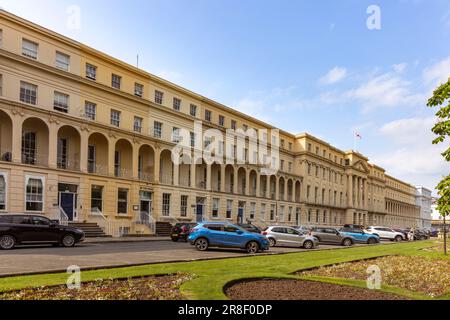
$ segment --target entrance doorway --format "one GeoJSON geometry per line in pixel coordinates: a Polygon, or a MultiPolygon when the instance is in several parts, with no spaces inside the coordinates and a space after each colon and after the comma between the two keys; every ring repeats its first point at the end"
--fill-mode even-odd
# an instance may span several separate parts
{"type": "Polygon", "coordinates": [[[203,198],[197,197],[196,202],[196,222],[202,222],[204,219],[204,208],[206,200],[206,198],[203,198]]]}
{"type": "Polygon", "coordinates": [[[142,222],[149,223],[152,213],[152,193],[148,191],[140,191],[140,218],[142,222]]]}
{"type": "Polygon", "coordinates": [[[67,216],[69,221],[78,221],[77,208],[77,194],[78,186],[76,185],[59,183],[58,186],[58,191],[59,195],[58,199],[60,208],[62,209],[67,216]]]}
{"type": "Polygon", "coordinates": [[[238,217],[237,222],[238,224],[242,224],[244,223],[244,219],[245,211],[246,202],[241,201],[239,202],[238,211],[238,217]]]}

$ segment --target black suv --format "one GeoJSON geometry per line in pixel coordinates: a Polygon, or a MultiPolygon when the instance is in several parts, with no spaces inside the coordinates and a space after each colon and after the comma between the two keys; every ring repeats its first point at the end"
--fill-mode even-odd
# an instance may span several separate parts
{"type": "Polygon", "coordinates": [[[43,216],[38,215],[16,214],[2,214],[0,217],[0,249],[6,250],[13,249],[16,245],[35,244],[52,244],[56,246],[60,245],[66,247],[73,247],[75,244],[84,240],[85,236],[84,232],[78,229],[66,226],[63,226],[43,216]]]}

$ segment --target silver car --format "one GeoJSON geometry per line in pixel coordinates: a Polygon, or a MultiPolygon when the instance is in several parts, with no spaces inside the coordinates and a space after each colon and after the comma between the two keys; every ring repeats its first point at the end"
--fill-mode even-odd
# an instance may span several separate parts
{"type": "Polygon", "coordinates": [[[270,246],[283,245],[298,246],[302,247],[306,249],[311,249],[316,248],[319,244],[318,239],[312,236],[303,233],[291,227],[279,226],[270,226],[261,233],[268,238],[270,246]]]}

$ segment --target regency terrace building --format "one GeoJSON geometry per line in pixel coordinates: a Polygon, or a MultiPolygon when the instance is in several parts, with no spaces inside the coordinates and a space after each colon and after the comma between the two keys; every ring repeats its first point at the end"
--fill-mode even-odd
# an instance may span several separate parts
{"type": "Polygon", "coordinates": [[[401,227],[420,225],[420,211],[415,202],[415,187],[386,174],[384,169],[370,163],[366,157],[354,151],[344,152],[307,133],[296,135],[278,130],[263,122],[201,96],[51,31],[1,10],[0,22],[0,212],[40,213],[61,221],[96,222],[110,235],[154,233],[161,223],[179,221],[226,220],[233,222],[250,220],[259,225],[277,224],[298,225],[340,225],[348,223],[396,226],[401,227]],[[241,129],[237,136],[244,136],[244,145],[225,140],[211,153],[216,159],[212,162],[196,156],[202,148],[212,144],[211,138],[194,133],[199,123],[202,130],[214,129],[226,136],[226,129],[241,129]],[[195,160],[179,164],[172,156],[172,150],[181,140],[189,142],[181,153],[184,158],[195,160]],[[267,144],[266,155],[251,145],[267,144]],[[240,154],[245,161],[230,161],[231,155],[240,154]],[[266,170],[266,161],[278,170],[266,170]],[[264,159],[264,163],[251,160],[264,159]]]}

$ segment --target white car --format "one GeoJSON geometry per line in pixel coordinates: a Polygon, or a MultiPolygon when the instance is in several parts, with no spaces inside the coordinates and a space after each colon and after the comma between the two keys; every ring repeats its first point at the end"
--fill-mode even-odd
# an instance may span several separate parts
{"type": "Polygon", "coordinates": [[[366,231],[366,232],[371,234],[378,235],[381,239],[385,239],[398,242],[405,240],[405,235],[399,232],[395,231],[390,228],[381,226],[371,226],[364,230],[366,231]]]}

